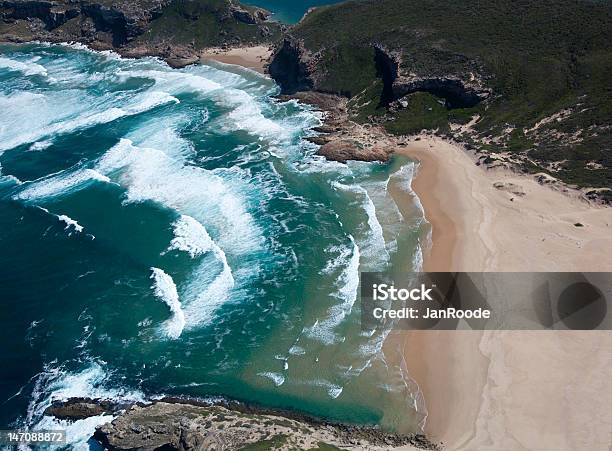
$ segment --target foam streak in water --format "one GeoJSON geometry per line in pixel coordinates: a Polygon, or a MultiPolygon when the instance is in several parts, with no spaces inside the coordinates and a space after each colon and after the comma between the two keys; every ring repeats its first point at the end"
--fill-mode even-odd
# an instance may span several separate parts
{"type": "Polygon", "coordinates": [[[168,305],[172,314],[171,318],[164,323],[164,328],[168,337],[176,340],[181,334],[185,325],[185,316],[181,306],[176,286],[171,276],[166,273],[161,269],[153,267],[151,277],[154,281],[153,289],[156,296],[161,300],[168,305]]]}
{"type": "Polygon", "coordinates": [[[369,237],[368,241],[362,248],[364,256],[377,266],[387,263],[390,258],[388,251],[387,251],[382,227],[376,215],[376,208],[366,189],[359,185],[347,185],[337,182],[333,182],[332,187],[363,196],[363,208],[366,213],[369,230],[369,237]]]}
{"type": "Polygon", "coordinates": [[[47,70],[42,66],[32,61],[27,63],[25,63],[7,58],[3,57],[0,57],[0,68],[9,70],[10,71],[16,71],[20,72],[26,76],[35,76],[33,75],[47,76],[47,70]]]}
{"type": "Polygon", "coordinates": [[[145,98],[142,98],[122,108],[114,107],[87,115],[78,115],[75,118],[60,122],[53,123],[8,139],[0,143],[0,151],[8,150],[23,144],[39,141],[44,138],[71,133],[97,125],[109,123],[123,117],[131,116],[142,113],[156,107],[170,103],[179,103],[178,99],[165,92],[148,92],[145,98]]]}
{"type": "Polygon", "coordinates": [[[75,171],[66,173],[62,172],[52,176],[40,179],[31,183],[24,184],[25,188],[14,196],[15,199],[26,200],[30,200],[41,199],[66,194],[96,181],[101,182],[110,182],[109,178],[92,169],[82,169],[75,171]]]}
{"type": "Polygon", "coordinates": [[[359,283],[359,273],[360,251],[353,237],[349,236],[351,242],[353,247],[351,256],[346,266],[343,270],[338,280],[340,286],[337,292],[333,296],[342,302],[333,306],[327,312],[328,316],[325,319],[318,321],[312,326],[304,330],[308,336],[328,344],[338,342],[340,339],[335,332],[334,329],[341,324],[350,313],[356,300],[359,283]]]}
{"type": "Polygon", "coordinates": [[[173,224],[175,237],[172,240],[169,247],[166,252],[173,250],[178,250],[186,252],[193,258],[197,257],[211,250],[218,252],[222,252],[211,238],[204,226],[192,217],[185,215],[181,215],[173,224]]]}

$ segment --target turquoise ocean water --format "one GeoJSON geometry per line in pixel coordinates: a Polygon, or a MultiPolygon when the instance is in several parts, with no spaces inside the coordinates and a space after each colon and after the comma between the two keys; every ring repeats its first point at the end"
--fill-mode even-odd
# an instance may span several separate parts
{"type": "Polygon", "coordinates": [[[414,163],[395,159],[391,163],[332,163],[315,155],[316,147],[303,140],[321,120],[308,106],[275,100],[278,89],[272,81],[253,72],[228,65],[198,65],[175,71],[156,59],[125,60],[112,53],[96,53],[77,46],[34,44],[0,46],[0,339],[3,347],[0,383],[0,427],[68,427],[72,446],[83,447],[94,426],[111,418],[97,417],[67,425],[42,415],[53,399],[81,396],[139,399],[163,396],[224,397],[356,423],[376,423],[400,431],[415,430],[418,423],[413,388],[402,373],[398,360],[380,352],[386,331],[360,329],[358,296],[359,270],[406,270],[420,266],[420,240],[428,226],[409,187],[414,163]]]}
{"type": "Polygon", "coordinates": [[[264,8],[273,13],[273,19],[276,20],[287,23],[295,23],[299,21],[308,10],[309,8],[327,5],[328,4],[339,3],[343,0],[296,0],[292,1],[282,0],[248,0],[243,3],[258,6],[264,8]]]}

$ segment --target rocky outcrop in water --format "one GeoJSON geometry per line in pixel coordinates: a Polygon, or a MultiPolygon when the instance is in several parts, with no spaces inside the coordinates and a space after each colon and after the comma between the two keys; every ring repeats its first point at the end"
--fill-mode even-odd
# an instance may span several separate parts
{"type": "Polygon", "coordinates": [[[45,410],[45,414],[63,420],[70,420],[72,421],[105,414],[114,414],[126,408],[131,406],[132,403],[124,404],[113,401],[101,399],[81,398],[72,398],[66,401],[55,401],[45,410]]]}
{"type": "Polygon", "coordinates": [[[193,401],[170,399],[154,402],[148,405],[140,404],[122,406],[110,401],[78,398],[52,405],[45,413],[67,420],[76,420],[103,413],[117,414],[120,409],[124,409],[112,422],[98,427],[93,436],[106,450],[178,450],[183,451],[215,449],[228,451],[241,449],[250,446],[254,449],[302,450],[319,449],[384,450],[401,449],[437,449],[421,435],[403,436],[384,432],[377,428],[352,426],[325,422],[292,413],[281,413],[237,403],[226,403],[222,405],[214,405],[193,401]]]}

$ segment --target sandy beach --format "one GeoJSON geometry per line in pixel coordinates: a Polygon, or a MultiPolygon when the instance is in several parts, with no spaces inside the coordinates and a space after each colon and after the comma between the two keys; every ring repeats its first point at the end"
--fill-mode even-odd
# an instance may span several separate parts
{"type": "MultiPolygon", "coordinates": [[[[609,386],[612,374],[612,333],[604,331],[460,331],[413,331],[396,333],[390,343],[402,343],[408,372],[421,389],[428,414],[425,431],[429,438],[450,450],[609,450],[612,442],[612,392],[609,386]]],[[[473,157],[458,146],[440,139],[423,136],[401,152],[421,162],[412,186],[420,198],[432,230],[433,247],[425,254],[425,269],[435,271],[612,271],[612,209],[590,205],[571,192],[562,193],[541,185],[532,178],[501,170],[485,170],[476,166],[473,157]]]]}
{"type": "Polygon", "coordinates": [[[260,73],[264,73],[266,65],[271,54],[271,49],[267,46],[253,46],[249,47],[241,47],[228,49],[222,48],[210,48],[201,53],[201,59],[204,61],[215,61],[227,64],[234,64],[254,70],[260,73]]]}
{"type": "MultiPolygon", "coordinates": [[[[442,445],[445,450],[480,450],[503,451],[530,450],[609,450],[612,442],[612,393],[608,381],[612,379],[612,333],[599,331],[582,332],[562,331],[414,331],[393,333],[385,344],[386,349],[400,347],[409,375],[419,386],[427,411],[424,431],[429,439],[442,445]]],[[[430,271],[612,271],[612,209],[588,204],[575,191],[563,193],[537,182],[533,177],[520,175],[504,170],[485,170],[475,165],[475,157],[457,145],[438,138],[422,135],[397,151],[420,162],[412,187],[420,199],[432,229],[432,246],[424,252],[424,269],[430,271]]],[[[261,47],[211,49],[202,54],[202,59],[243,66],[263,73],[271,50],[261,47]]],[[[379,144],[395,146],[396,141],[384,133],[375,133],[370,128],[365,135],[373,136],[379,144]]]]}

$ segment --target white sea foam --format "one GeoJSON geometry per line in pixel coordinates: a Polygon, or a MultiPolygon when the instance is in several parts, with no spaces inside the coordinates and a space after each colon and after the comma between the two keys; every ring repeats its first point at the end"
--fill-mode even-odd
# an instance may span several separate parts
{"type": "Polygon", "coordinates": [[[353,246],[350,258],[338,279],[339,288],[332,296],[341,301],[328,309],[326,318],[319,320],[312,326],[303,329],[307,336],[327,344],[336,343],[343,340],[334,330],[351,312],[357,297],[357,293],[359,284],[359,274],[360,252],[354,238],[350,236],[350,240],[353,246]]]}
{"type": "Polygon", "coordinates": [[[337,182],[331,182],[334,188],[357,194],[363,198],[362,203],[362,207],[366,213],[369,230],[368,237],[365,242],[361,244],[361,250],[367,262],[375,269],[382,270],[385,264],[389,263],[390,256],[387,250],[384,236],[383,229],[377,217],[376,208],[373,201],[365,188],[359,185],[348,185],[337,182]]]}
{"type": "Polygon", "coordinates": [[[110,422],[116,417],[103,414],[74,421],[62,420],[49,416],[44,416],[33,428],[33,430],[55,431],[60,430],[64,430],[71,450],[78,451],[90,451],[90,447],[88,443],[97,427],[110,422]]]}
{"type": "Polygon", "coordinates": [[[11,71],[17,71],[22,73],[26,76],[32,76],[36,75],[43,76],[47,76],[47,70],[42,66],[32,61],[26,63],[8,58],[0,56],[0,69],[5,69],[11,71]]]}
{"type": "Polygon", "coordinates": [[[221,252],[211,238],[204,226],[192,217],[185,215],[181,215],[173,224],[175,237],[173,238],[167,251],[176,250],[187,252],[193,258],[201,255],[216,248],[221,252]]]}
{"type": "Polygon", "coordinates": [[[61,172],[53,176],[42,178],[30,183],[24,184],[24,189],[14,196],[15,199],[28,200],[32,200],[51,197],[65,194],[84,187],[93,182],[101,182],[106,183],[111,182],[109,178],[92,169],[82,169],[72,172],[61,172]]]}
{"type": "MultiPolygon", "coordinates": [[[[193,299],[187,308],[188,322],[190,326],[195,326],[210,320],[216,308],[225,302],[235,284],[234,277],[224,252],[212,239],[203,225],[190,216],[182,215],[174,224],[175,235],[168,250],[176,249],[188,252],[192,258],[199,256],[207,252],[212,252],[217,262],[221,262],[222,270],[203,292],[200,287],[200,281],[196,280],[190,285],[193,299]]],[[[210,273],[209,267],[212,265],[206,261],[198,272],[210,273]]]]}
{"type": "Polygon", "coordinates": [[[343,390],[343,387],[337,386],[338,385],[334,385],[328,388],[328,394],[331,398],[335,399],[339,397],[343,390]]]}
{"type": "Polygon", "coordinates": [[[8,184],[21,185],[23,182],[16,177],[12,175],[2,175],[2,166],[0,163],[0,184],[8,184]]]}
{"type": "Polygon", "coordinates": [[[247,92],[235,89],[224,90],[217,100],[223,105],[232,109],[224,120],[224,127],[230,130],[244,130],[248,132],[262,137],[276,140],[288,137],[291,131],[283,127],[278,123],[269,118],[265,117],[257,100],[247,92]]]}
{"type": "Polygon", "coordinates": [[[328,380],[319,378],[320,379],[313,379],[300,382],[306,385],[321,387],[324,388],[330,398],[335,399],[339,397],[343,390],[343,387],[339,385],[333,383],[328,380]]]}
{"type": "Polygon", "coordinates": [[[2,184],[21,185],[23,182],[16,177],[12,175],[1,176],[0,174],[0,184],[2,184]]]}
{"type": "Polygon", "coordinates": [[[285,377],[281,374],[273,372],[259,372],[258,375],[269,379],[272,380],[275,385],[278,386],[282,385],[285,381],[285,377]]]}
{"type": "Polygon", "coordinates": [[[415,167],[414,163],[407,163],[402,166],[399,170],[395,172],[392,176],[400,179],[399,185],[404,191],[409,192],[413,192],[412,187],[412,181],[414,174],[415,167]]]}
{"type": "MultiPolygon", "coordinates": [[[[231,292],[235,285],[235,280],[231,269],[225,258],[225,253],[216,257],[221,260],[222,267],[221,271],[211,282],[204,286],[199,278],[195,278],[188,287],[186,291],[188,297],[191,299],[185,308],[185,315],[188,327],[195,327],[207,324],[211,321],[216,310],[228,301],[231,292]]],[[[209,262],[205,261],[197,270],[197,274],[206,275],[210,275],[213,265],[209,262]]]]}
{"type": "Polygon", "coordinates": [[[171,276],[166,273],[161,269],[153,267],[151,277],[154,281],[154,292],[156,296],[168,305],[172,314],[171,318],[164,322],[164,328],[168,337],[176,340],[181,334],[185,325],[185,316],[181,306],[176,286],[171,276]]]}
{"type": "Polygon", "coordinates": [[[19,426],[35,430],[50,430],[67,429],[67,439],[72,449],[88,449],[86,442],[92,436],[96,426],[111,421],[114,417],[107,415],[97,416],[82,420],[78,420],[70,423],[44,415],[44,411],[56,400],[65,400],[75,397],[88,397],[92,398],[144,402],[146,397],[140,392],[117,387],[108,389],[108,375],[103,368],[103,363],[91,362],[88,367],[79,372],[73,373],[68,372],[60,366],[46,365],[44,370],[36,378],[25,418],[21,420],[19,426]]]}
{"type": "MultiPolygon", "coordinates": [[[[286,138],[302,127],[287,127],[267,117],[263,114],[259,99],[242,89],[237,89],[231,86],[236,86],[244,82],[243,78],[237,75],[230,77],[223,71],[223,77],[215,77],[219,80],[214,82],[214,72],[210,70],[206,73],[195,73],[187,71],[147,70],[140,70],[134,69],[121,71],[117,74],[120,80],[131,78],[147,78],[155,81],[155,88],[172,93],[192,92],[204,95],[222,106],[231,109],[223,119],[222,126],[228,130],[243,130],[264,138],[277,140],[286,138]]],[[[312,115],[308,114],[309,120],[312,115]]]]}
{"type": "Polygon", "coordinates": [[[197,268],[182,297],[186,324],[188,328],[208,323],[213,317],[215,311],[228,300],[235,283],[234,277],[223,248],[228,249],[234,255],[243,255],[259,251],[263,245],[263,238],[260,230],[247,210],[241,198],[219,173],[184,164],[180,152],[172,158],[158,149],[135,146],[129,139],[122,139],[120,143],[113,147],[101,158],[97,167],[102,172],[117,176],[127,190],[127,202],[152,200],[183,214],[175,226],[175,236],[169,248],[185,250],[194,256],[209,251],[214,258],[205,258],[197,268]],[[218,242],[213,241],[206,229],[210,223],[219,233],[218,242]]]}
{"type": "Polygon", "coordinates": [[[121,70],[116,73],[117,77],[121,80],[126,80],[130,78],[146,78],[154,81],[157,88],[173,93],[192,92],[201,93],[205,93],[222,88],[222,85],[199,75],[190,73],[184,71],[168,70],[163,70],[144,69],[121,70]]]}
{"type": "Polygon", "coordinates": [[[83,226],[82,226],[75,220],[66,215],[61,214],[63,215],[57,215],[57,217],[60,221],[65,223],[66,225],[65,229],[67,230],[71,228],[71,227],[77,232],[83,232],[83,226]]]}
{"type": "Polygon", "coordinates": [[[89,114],[75,114],[74,118],[45,124],[40,124],[41,126],[34,129],[30,128],[18,134],[0,142],[0,151],[7,150],[28,143],[37,142],[46,137],[50,137],[74,132],[94,126],[109,123],[117,119],[142,113],[156,107],[170,103],[179,103],[178,99],[165,92],[155,92],[147,92],[145,98],[139,98],[135,101],[123,107],[113,107],[100,111],[89,114]]]}
{"type": "Polygon", "coordinates": [[[307,352],[306,351],[303,347],[297,345],[293,345],[289,350],[289,354],[294,355],[303,355],[307,352]]]}
{"type": "MultiPolygon", "coordinates": [[[[184,164],[181,155],[169,155],[162,151],[154,148],[135,146],[129,139],[122,139],[119,143],[108,151],[99,161],[97,168],[100,172],[107,174],[118,173],[121,184],[127,188],[127,200],[131,202],[150,200],[158,202],[183,214],[188,215],[220,232],[217,243],[219,247],[231,250],[232,254],[241,255],[262,249],[264,243],[262,232],[247,209],[238,189],[243,181],[240,173],[227,171],[212,171],[184,164]]],[[[170,148],[178,144],[171,141],[166,145],[170,148]]]]}
{"type": "Polygon", "coordinates": [[[44,140],[42,141],[38,141],[34,143],[30,146],[28,150],[33,151],[40,151],[45,149],[52,145],[53,141],[51,140],[44,140]]]}

